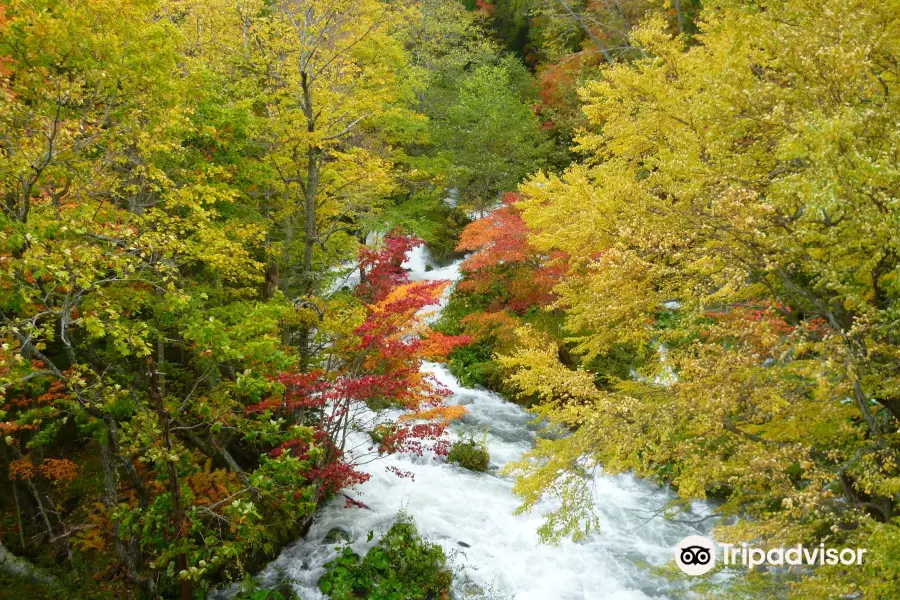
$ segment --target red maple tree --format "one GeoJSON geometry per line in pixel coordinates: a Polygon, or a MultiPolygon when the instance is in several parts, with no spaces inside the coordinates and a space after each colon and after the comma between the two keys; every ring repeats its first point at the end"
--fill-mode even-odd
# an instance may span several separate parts
{"type": "MultiPolygon", "coordinates": [[[[269,455],[280,456],[287,451],[301,460],[312,460],[312,448],[317,449],[315,464],[309,473],[323,497],[370,479],[359,467],[371,458],[347,454],[344,447],[349,433],[354,430],[370,430],[379,425],[384,433],[378,446],[380,453],[409,452],[422,455],[428,448],[437,455],[446,454],[449,448],[443,434],[451,420],[464,414],[464,409],[443,405],[449,391],[421,369],[423,360],[443,359],[454,347],[471,342],[468,336],[446,336],[430,330],[422,319],[421,310],[439,303],[448,281],[411,282],[402,265],[407,252],[423,242],[414,238],[394,233],[385,238],[383,247],[377,250],[363,249],[360,259],[366,277],[355,294],[366,303],[366,318],[354,331],[355,341],[337,369],[282,373],[276,378],[283,386],[284,393],[248,407],[247,412],[270,411],[294,422],[313,424],[313,440],[291,439],[272,449],[269,455]],[[408,410],[399,422],[378,425],[381,418],[373,409],[385,405],[408,410]]],[[[360,506],[359,501],[349,500],[347,505],[360,506]]]]}

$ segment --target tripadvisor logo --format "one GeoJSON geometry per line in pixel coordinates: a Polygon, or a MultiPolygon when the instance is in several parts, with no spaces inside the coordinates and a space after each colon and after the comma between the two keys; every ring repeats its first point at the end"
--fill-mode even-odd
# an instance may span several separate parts
{"type": "Polygon", "coordinates": [[[680,570],[689,575],[702,575],[714,568],[716,560],[715,543],[706,537],[693,535],[685,538],[675,547],[675,557],[680,570]]]}
{"type": "MultiPolygon", "coordinates": [[[[740,545],[732,544],[717,544],[721,552],[722,564],[728,566],[740,565],[751,569],[763,565],[777,566],[790,565],[860,565],[867,550],[858,548],[826,548],[823,544],[810,548],[799,545],[788,548],[774,548],[767,551],[761,548],[753,547],[745,543],[740,545]]],[[[716,563],[717,545],[714,541],[706,537],[693,535],[685,538],[675,547],[674,555],[679,568],[688,575],[702,575],[713,569],[716,563]]]]}

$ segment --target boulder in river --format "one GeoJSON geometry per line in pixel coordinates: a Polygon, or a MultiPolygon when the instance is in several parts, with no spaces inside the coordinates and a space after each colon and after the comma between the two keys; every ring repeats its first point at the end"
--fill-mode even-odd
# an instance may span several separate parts
{"type": "Polygon", "coordinates": [[[448,462],[456,464],[471,471],[484,472],[488,470],[490,458],[486,443],[484,440],[477,440],[471,437],[464,437],[456,441],[452,446],[447,456],[448,462]]]}
{"type": "Polygon", "coordinates": [[[472,582],[468,582],[462,586],[462,594],[464,598],[483,596],[485,592],[483,588],[477,584],[472,582]]]}
{"type": "Polygon", "coordinates": [[[324,537],[323,541],[327,543],[342,543],[340,542],[348,543],[352,541],[351,534],[346,529],[339,527],[332,527],[324,537]]]}

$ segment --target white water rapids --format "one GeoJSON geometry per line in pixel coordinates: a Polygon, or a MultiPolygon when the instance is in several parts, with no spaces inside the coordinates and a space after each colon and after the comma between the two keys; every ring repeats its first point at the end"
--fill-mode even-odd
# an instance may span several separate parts
{"type": "MultiPolygon", "coordinates": [[[[630,600],[667,598],[680,585],[650,574],[649,565],[662,565],[673,558],[672,548],[685,536],[699,533],[696,528],[652,515],[671,499],[671,493],[633,476],[596,475],[593,492],[602,529],[584,542],[565,541],[556,547],[540,543],[537,530],[545,515],[556,507],[548,500],[527,515],[512,515],[520,501],[512,492],[513,480],[498,473],[502,466],[532,448],[536,430],[527,411],[489,391],[462,387],[444,365],[429,363],[423,367],[453,392],[447,403],[466,405],[469,414],[452,426],[452,432],[486,435],[490,456],[490,471],[478,474],[429,456],[391,455],[363,467],[372,478],[349,494],[365,503],[370,509],[346,508],[342,497],[321,508],[305,538],[288,547],[257,578],[264,586],[288,579],[303,600],[318,600],[326,597],[316,588],[326,563],[336,555],[336,545],[323,539],[332,528],[339,527],[350,533],[352,548],[362,556],[386,532],[402,509],[411,516],[423,537],[444,547],[457,573],[454,579],[454,598],[506,598],[512,600],[630,600]],[[400,478],[386,469],[389,465],[414,474],[414,480],[400,478]],[[376,533],[372,541],[366,541],[369,531],[376,533]]],[[[430,259],[426,248],[412,250],[405,265],[412,279],[459,279],[458,263],[425,271],[430,259]]],[[[347,447],[359,447],[363,453],[371,446],[366,433],[354,433],[347,447]]],[[[706,514],[708,507],[697,504],[694,516],[706,514]]]]}

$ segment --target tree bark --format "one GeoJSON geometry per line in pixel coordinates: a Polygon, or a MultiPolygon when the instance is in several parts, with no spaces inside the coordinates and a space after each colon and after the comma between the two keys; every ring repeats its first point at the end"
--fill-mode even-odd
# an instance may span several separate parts
{"type": "Polygon", "coordinates": [[[22,548],[25,549],[26,545],[24,534],[24,527],[22,517],[22,513],[20,504],[18,487],[14,481],[12,484],[12,490],[15,507],[16,508],[17,524],[19,531],[20,543],[22,548]]]}
{"type": "Polygon", "coordinates": [[[264,282],[261,289],[261,298],[263,301],[267,301],[273,298],[279,286],[279,266],[277,261],[273,260],[266,268],[264,282]]]}
{"type": "MultiPolygon", "coordinates": [[[[313,270],[313,252],[317,239],[317,208],[322,150],[313,142],[307,153],[307,173],[304,191],[304,249],[301,279],[301,294],[310,296],[315,290],[315,280],[313,270]]],[[[303,70],[301,77],[303,96],[303,109],[307,122],[307,131],[313,134],[316,130],[316,118],[309,75],[303,70]]],[[[308,372],[311,355],[312,329],[308,324],[299,330],[300,337],[299,346],[301,372],[308,372]]]]}
{"type": "Polygon", "coordinates": [[[581,28],[592,42],[598,47],[606,60],[610,63],[614,62],[612,57],[606,46],[587,25],[581,16],[572,9],[570,5],[563,0],[556,0],[576,22],[581,28]]]}
{"type": "MultiPolygon", "coordinates": [[[[105,440],[100,443],[101,457],[101,463],[103,471],[105,488],[104,503],[111,511],[118,503],[118,496],[116,488],[116,479],[110,442],[105,440]]],[[[127,545],[121,537],[119,524],[112,519],[114,545],[118,559],[126,569],[130,580],[134,583],[139,583],[139,573],[138,569],[139,557],[134,556],[130,551],[133,545],[127,545]]]]}
{"type": "Polygon", "coordinates": [[[682,35],[684,34],[683,16],[681,5],[681,0],[674,0],[674,7],[676,11],[679,34],[682,35]]]}
{"type": "Polygon", "coordinates": [[[0,541],[0,571],[14,577],[24,579],[28,581],[50,587],[56,587],[60,586],[60,582],[56,578],[28,561],[9,552],[4,545],[0,541]]]}
{"type": "Polygon", "coordinates": [[[121,456],[117,424],[112,415],[106,414],[103,419],[107,426],[110,438],[111,449],[114,455],[119,455],[121,459],[123,467],[131,485],[138,497],[139,503],[145,508],[148,504],[148,495],[144,483],[132,461],[128,456],[121,456]]]}
{"type": "MultiPolygon", "coordinates": [[[[171,457],[173,447],[171,439],[170,422],[170,417],[164,406],[163,398],[160,392],[159,375],[151,358],[149,362],[150,380],[149,392],[154,402],[162,434],[163,445],[171,457]]],[[[180,487],[176,466],[169,456],[166,460],[168,473],[168,486],[172,499],[172,522],[175,528],[175,544],[181,536],[183,521],[183,513],[181,504],[180,487]]],[[[191,600],[192,596],[191,583],[187,580],[180,580],[181,600],[191,600]]],[[[183,554],[178,554],[176,561],[176,567],[179,573],[187,569],[187,557],[183,554]]]]}
{"type": "Polygon", "coordinates": [[[246,485],[250,487],[249,478],[245,472],[224,445],[219,442],[211,432],[210,437],[210,442],[208,442],[190,430],[183,422],[176,420],[175,424],[178,429],[178,433],[182,434],[185,440],[211,459],[221,458],[229,467],[241,480],[246,485]]]}

